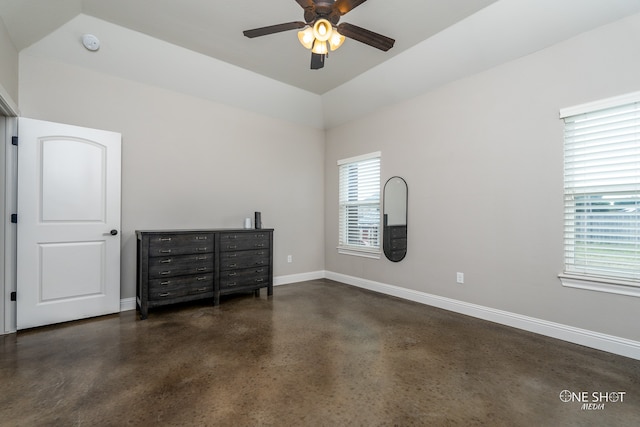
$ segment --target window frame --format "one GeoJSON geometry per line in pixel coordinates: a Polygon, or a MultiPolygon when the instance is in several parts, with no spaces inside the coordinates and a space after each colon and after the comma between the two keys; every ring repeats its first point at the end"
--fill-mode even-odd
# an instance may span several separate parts
{"type": "MultiPolygon", "coordinates": [[[[585,272],[573,272],[568,268],[566,242],[564,242],[563,260],[564,270],[558,276],[563,287],[567,287],[629,296],[640,297],[640,279],[633,279],[610,276],[602,276],[585,272]]],[[[566,108],[560,110],[560,118],[564,121],[568,118],[634,104],[640,105],[640,92],[634,92],[623,95],[566,108]]],[[[565,172],[563,193],[565,200],[569,195],[567,190],[566,163],[565,159],[565,172]]],[[[567,143],[565,138],[563,145],[563,153],[566,158],[567,152],[567,143]]],[[[563,233],[566,237],[568,227],[566,218],[563,227],[563,233]]],[[[640,225],[635,230],[634,237],[640,236],[640,225]]],[[[634,139],[640,142],[640,133],[634,139]]],[[[566,200],[563,205],[566,212],[567,208],[566,200]]]]}
{"type": "Polygon", "coordinates": [[[337,249],[339,254],[359,256],[369,258],[380,259],[382,250],[381,240],[382,242],[381,215],[382,206],[381,187],[381,152],[377,151],[371,153],[343,159],[337,161],[338,171],[338,244],[337,249]],[[378,159],[377,196],[377,201],[366,203],[359,201],[356,203],[348,203],[342,199],[343,190],[342,185],[343,181],[342,176],[345,166],[369,161],[374,159],[378,159]],[[346,214],[345,210],[347,206],[355,206],[376,206],[378,211],[378,216],[376,220],[377,246],[352,245],[344,241],[350,235],[348,230],[346,230],[346,214]]]}

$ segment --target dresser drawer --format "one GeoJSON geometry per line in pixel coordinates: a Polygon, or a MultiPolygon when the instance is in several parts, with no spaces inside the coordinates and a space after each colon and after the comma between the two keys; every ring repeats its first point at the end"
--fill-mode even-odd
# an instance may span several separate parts
{"type": "Polygon", "coordinates": [[[251,232],[249,233],[221,233],[220,238],[220,251],[228,251],[245,250],[265,248],[269,248],[270,244],[269,234],[260,232],[251,232]]]}
{"type": "Polygon", "coordinates": [[[185,275],[202,274],[212,272],[214,268],[214,263],[213,256],[204,254],[199,256],[193,255],[166,257],[158,257],[149,260],[149,279],[155,279],[162,278],[185,275]]]}
{"type": "Polygon", "coordinates": [[[149,238],[149,257],[172,255],[177,255],[197,253],[211,253],[214,249],[214,238],[212,233],[194,233],[192,234],[169,234],[155,235],[149,238]]]}
{"type": "Polygon", "coordinates": [[[191,266],[199,266],[209,264],[213,264],[214,260],[214,255],[211,253],[207,253],[203,254],[195,254],[176,256],[168,256],[156,257],[149,259],[149,268],[164,267],[162,268],[191,266]]]}
{"type": "Polygon", "coordinates": [[[270,261],[270,254],[268,250],[264,250],[253,250],[230,252],[222,252],[220,256],[220,270],[240,269],[258,266],[268,266],[270,261]]]}
{"type": "Polygon", "coordinates": [[[150,286],[149,291],[149,300],[154,301],[169,300],[179,297],[202,294],[214,291],[213,282],[210,276],[211,281],[199,283],[191,281],[175,282],[171,285],[161,286],[150,286]]]}
{"type": "Polygon", "coordinates": [[[229,270],[220,272],[220,289],[226,289],[248,286],[259,286],[268,283],[269,279],[269,268],[265,267],[260,267],[258,268],[253,268],[238,270],[229,270]]]}
{"type": "Polygon", "coordinates": [[[180,287],[188,286],[192,286],[197,288],[205,286],[213,286],[214,275],[210,273],[205,274],[183,277],[175,277],[149,280],[148,284],[150,291],[165,291],[180,287]]]}

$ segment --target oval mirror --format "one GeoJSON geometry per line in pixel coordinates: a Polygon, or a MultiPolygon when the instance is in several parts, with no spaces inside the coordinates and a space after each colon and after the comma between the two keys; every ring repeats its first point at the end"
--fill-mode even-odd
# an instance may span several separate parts
{"type": "Polygon", "coordinates": [[[387,181],[384,187],[383,212],[383,250],[385,255],[390,261],[397,262],[401,261],[406,256],[407,248],[407,206],[408,190],[406,182],[402,177],[394,176],[387,181]]]}

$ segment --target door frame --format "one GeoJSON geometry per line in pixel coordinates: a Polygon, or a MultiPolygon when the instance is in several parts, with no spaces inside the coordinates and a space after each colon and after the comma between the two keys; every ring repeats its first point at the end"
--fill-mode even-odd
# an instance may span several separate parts
{"type": "Polygon", "coordinates": [[[16,257],[17,239],[16,226],[9,221],[11,214],[16,212],[17,206],[17,148],[11,144],[11,138],[17,135],[17,118],[19,114],[16,106],[12,103],[10,98],[3,96],[4,91],[0,89],[0,141],[3,145],[0,151],[0,294],[4,300],[0,304],[0,335],[16,332],[16,302],[10,300],[11,292],[16,292],[16,257]]]}

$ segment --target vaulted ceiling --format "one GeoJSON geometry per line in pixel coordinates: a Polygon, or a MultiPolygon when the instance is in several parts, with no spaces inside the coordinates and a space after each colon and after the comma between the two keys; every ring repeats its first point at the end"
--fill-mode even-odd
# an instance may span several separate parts
{"type": "Polygon", "coordinates": [[[411,0],[393,1],[369,0],[349,12],[341,20],[396,39],[395,46],[387,53],[353,40],[349,40],[329,57],[324,68],[320,70],[310,70],[310,53],[299,43],[296,30],[251,39],[243,37],[243,30],[294,21],[303,21],[304,11],[295,0],[256,0],[250,1],[186,0],[0,0],[0,13],[18,50],[26,48],[80,13],[96,17],[218,59],[315,93],[321,94],[351,79],[487,6],[497,0],[411,0]]]}
{"type": "MultiPolygon", "coordinates": [[[[68,37],[78,31],[92,32],[97,19],[127,29],[130,40],[136,34],[146,35],[243,69],[230,68],[226,76],[251,72],[305,91],[310,95],[321,95],[323,122],[320,126],[333,126],[379,106],[411,97],[444,83],[469,75],[534,52],[589,30],[640,11],[640,0],[367,0],[340,19],[397,40],[391,50],[384,52],[349,38],[340,49],[331,53],[323,69],[310,71],[310,53],[299,42],[295,30],[250,39],[243,36],[243,30],[301,20],[305,11],[296,0],[0,0],[0,16],[17,50],[30,50],[34,53],[64,49],[58,42],[69,39],[61,36],[47,37],[63,28],[68,37]],[[33,48],[48,39],[49,43],[33,48]]],[[[80,65],[99,66],[99,61],[87,62],[84,57],[80,65]]],[[[103,64],[107,57],[103,51],[103,64]]]]}

